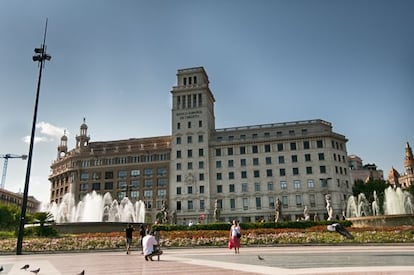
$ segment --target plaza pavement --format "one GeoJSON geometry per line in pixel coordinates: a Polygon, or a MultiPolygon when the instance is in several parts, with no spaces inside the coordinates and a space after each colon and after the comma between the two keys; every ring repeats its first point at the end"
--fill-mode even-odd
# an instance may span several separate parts
{"type": "Polygon", "coordinates": [[[124,251],[108,252],[66,253],[44,254],[0,255],[0,266],[4,266],[0,275],[31,275],[30,270],[40,268],[38,275],[75,275],[85,269],[85,275],[96,274],[155,274],[159,275],[168,274],[212,274],[216,275],[225,274],[235,274],[239,275],[250,274],[356,274],[370,275],[375,274],[414,274],[414,245],[389,245],[327,246],[288,246],[266,247],[242,247],[239,255],[226,248],[197,248],[165,249],[159,261],[145,261],[139,251],[133,251],[131,255],[126,255],[124,251]],[[30,268],[26,271],[20,269],[24,264],[29,264],[30,268]]]}

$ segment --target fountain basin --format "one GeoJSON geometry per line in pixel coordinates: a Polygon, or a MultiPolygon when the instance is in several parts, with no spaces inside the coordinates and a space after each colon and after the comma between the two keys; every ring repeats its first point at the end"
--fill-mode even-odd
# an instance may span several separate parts
{"type": "Polygon", "coordinates": [[[352,222],[352,227],[362,228],[365,227],[390,227],[408,225],[414,225],[414,214],[399,214],[395,215],[382,215],[374,216],[352,217],[346,219],[352,222]]]}

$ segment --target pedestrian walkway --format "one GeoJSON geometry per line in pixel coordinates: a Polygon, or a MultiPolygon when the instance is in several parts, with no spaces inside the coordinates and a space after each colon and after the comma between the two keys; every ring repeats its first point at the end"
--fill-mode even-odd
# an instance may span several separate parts
{"type": "Polygon", "coordinates": [[[3,270],[0,274],[19,275],[28,275],[30,270],[40,268],[38,275],[77,275],[84,269],[85,275],[96,274],[198,274],[235,274],[239,275],[252,274],[285,274],[289,275],[298,274],[363,274],[367,275],[376,274],[414,274],[414,245],[374,245],[372,246],[294,246],[272,247],[241,247],[240,254],[236,254],[231,250],[224,248],[199,248],[165,249],[160,261],[145,261],[139,251],[133,251],[129,256],[123,252],[58,253],[54,254],[8,255],[0,256],[0,266],[3,266],[3,270]],[[20,268],[27,264],[31,265],[26,271],[20,268]]]}

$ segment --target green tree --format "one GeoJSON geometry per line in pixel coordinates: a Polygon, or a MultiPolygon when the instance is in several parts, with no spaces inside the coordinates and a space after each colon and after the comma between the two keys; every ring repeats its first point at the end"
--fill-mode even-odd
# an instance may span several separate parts
{"type": "Polygon", "coordinates": [[[19,224],[19,219],[20,213],[19,209],[15,206],[11,205],[0,204],[0,230],[15,230],[18,228],[19,224]]]}
{"type": "Polygon", "coordinates": [[[33,214],[33,223],[35,224],[39,224],[39,227],[36,228],[35,233],[36,234],[40,236],[49,236],[56,235],[56,231],[51,227],[47,226],[45,226],[45,224],[53,222],[53,216],[51,213],[47,212],[37,212],[33,214]]]}

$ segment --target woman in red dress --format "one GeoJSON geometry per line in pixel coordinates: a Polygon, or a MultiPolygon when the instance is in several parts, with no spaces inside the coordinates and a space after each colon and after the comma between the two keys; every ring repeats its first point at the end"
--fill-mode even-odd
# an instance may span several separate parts
{"type": "Polygon", "coordinates": [[[230,229],[229,238],[229,247],[230,249],[234,248],[236,254],[240,253],[239,252],[240,245],[241,229],[238,221],[234,220],[233,219],[232,225],[230,229]]]}

